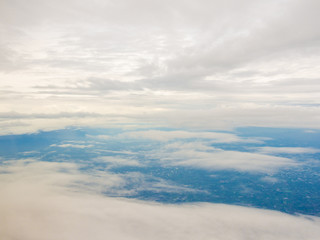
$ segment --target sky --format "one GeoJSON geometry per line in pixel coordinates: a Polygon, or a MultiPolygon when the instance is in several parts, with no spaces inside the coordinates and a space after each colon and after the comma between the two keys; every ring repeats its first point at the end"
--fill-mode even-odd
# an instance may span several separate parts
{"type": "Polygon", "coordinates": [[[178,205],[137,199],[115,198],[86,189],[92,185],[118,186],[135,177],[150,189],[167,189],[191,193],[195,187],[152,177],[146,178],[144,170],[120,174],[113,170],[120,166],[135,168],[154,167],[152,161],[143,161],[153,159],[161,170],[186,168],[195,171],[205,171],[212,177],[220,171],[229,171],[237,177],[239,172],[270,183],[280,184],[282,177],[289,172],[299,175],[298,169],[304,169],[304,183],[316,183],[320,147],[317,143],[320,126],[320,0],[227,0],[223,1],[211,0],[81,0],[0,0],[0,186],[5,197],[0,200],[0,209],[5,212],[5,218],[0,219],[0,237],[7,239],[88,239],[94,232],[98,232],[96,239],[105,239],[106,234],[116,239],[209,239],[213,236],[219,239],[316,239],[320,234],[319,209],[309,209],[313,216],[293,215],[276,211],[277,207],[265,209],[203,202],[178,205]],[[244,135],[245,131],[256,131],[255,136],[244,135]],[[96,171],[97,165],[106,167],[104,172],[96,171]],[[84,129],[85,137],[78,133],[76,129],[84,129]],[[239,218],[230,217],[234,211],[239,218]],[[83,152],[87,158],[80,157],[83,152]]]}
{"type": "Polygon", "coordinates": [[[255,126],[319,128],[319,43],[320,31],[318,27],[319,17],[319,2],[315,0],[237,1],[159,1],[130,0],[108,1],[8,1],[4,0],[0,2],[1,30],[0,55],[0,87],[1,95],[0,108],[1,134],[33,132],[39,130],[57,129],[72,125],[95,125],[105,127],[121,124],[129,127],[143,124],[157,126],[186,127],[196,129],[230,129],[241,126],[255,126]]]}

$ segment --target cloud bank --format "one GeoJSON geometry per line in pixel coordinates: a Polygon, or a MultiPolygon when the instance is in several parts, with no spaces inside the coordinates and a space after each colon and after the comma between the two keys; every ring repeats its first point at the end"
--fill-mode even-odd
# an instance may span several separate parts
{"type": "MultiPolygon", "coordinates": [[[[1,167],[1,180],[0,187],[3,194],[0,200],[1,215],[0,220],[1,224],[0,233],[0,238],[9,240],[78,239],[139,239],[214,239],[220,240],[236,239],[317,239],[320,233],[320,221],[318,217],[288,215],[279,212],[243,207],[219,204],[189,204],[177,205],[157,204],[150,202],[128,200],[117,198],[112,198],[90,193],[72,185],[77,174],[58,170],[62,165],[34,162],[31,169],[26,169],[24,164],[15,162],[1,167]],[[39,181],[44,175],[49,176],[46,181],[39,181]]],[[[110,182],[110,177],[105,179],[110,182]]],[[[68,168],[66,164],[63,168],[68,168]]],[[[69,166],[69,171],[73,167],[69,166]]]]}

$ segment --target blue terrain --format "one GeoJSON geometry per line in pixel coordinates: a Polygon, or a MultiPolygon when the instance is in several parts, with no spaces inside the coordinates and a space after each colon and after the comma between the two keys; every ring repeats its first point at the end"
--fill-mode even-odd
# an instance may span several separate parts
{"type": "MultiPolygon", "coordinates": [[[[80,172],[101,178],[109,177],[100,174],[103,172],[122,177],[125,181],[120,185],[112,188],[102,186],[100,193],[113,197],[123,197],[167,203],[205,202],[230,204],[282,211],[286,213],[320,216],[320,130],[249,127],[251,128],[238,128],[231,132],[220,132],[206,131],[206,133],[214,133],[230,135],[238,139],[230,141],[222,139],[213,139],[202,132],[197,138],[197,132],[190,131],[183,129],[143,129],[133,130],[111,129],[70,128],[60,130],[19,135],[8,135],[0,137],[0,159],[2,164],[23,159],[33,159],[37,161],[60,162],[70,162],[76,164],[80,172]],[[236,156],[243,153],[253,153],[277,159],[288,159],[289,165],[281,165],[268,169],[268,162],[260,169],[252,169],[248,163],[235,167],[229,166],[225,167],[223,158],[215,166],[215,152],[220,154],[231,153],[236,156]],[[202,156],[207,152],[213,153],[212,158],[213,164],[203,165],[197,165],[197,156],[202,156]],[[163,134],[170,137],[163,139],[158,139],[156,134],[163,134]],[[177,156],[184,156],[188,156],[189,162],[185,162],[181,157],[176,161],[177,156]],[[183,132],[182,137],[171,135],[183,132]]],[[[93,183],[87,183],[90,188],[93,183]]]]}

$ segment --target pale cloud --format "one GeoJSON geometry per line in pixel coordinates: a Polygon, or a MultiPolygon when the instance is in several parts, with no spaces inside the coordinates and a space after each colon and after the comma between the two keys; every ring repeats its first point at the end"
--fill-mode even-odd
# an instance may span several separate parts
{"type": "Polygon", "coordinates": [[[115,93],[105,96],[91,96],[89,100],[82,96],[69,97],[65,96],[40,99],[20,96],[0,101],[0,117],[1,135],[27,133],[42,130],[50,130],[62,128],[69,126],[93,126],[105,128],[111,127],[132,128],[146,127],[153,128],[158,127],[185,128],[195,130],[228,130],[241,126],[284,127],[298,127],[319,128],[319,107],[315,105],[310,105],[309,97],[302,101],[302,106],[293,105],[297,98],[293,96],[277,96],[273,99],[274,103],[269,104],[263,100],[264,96],[259,94],[254,96],[240,95],[231,95],[227,97],[222,95],[193,94],[164,92],[160,93],[115,93]],[[13,111],[8,113],[8,108],[13,111]],[[32,108],[29,106],[37,106],[32,108]]]}
{"type": "Polygon", "coordinates": [[[316,133],[318,131],[314,130],[305,130],[306,133],[316,133]]]}
{"type": "Polygon", "coordinates": [[[150,130],[145,131],[143,130],[138,131],[129,131],[114,136],[102,135],[96,136],[101,139],[123,138],[126,139],[148,139],[156,141],[165,142],[172,140],[185,139],[206,139],[212,142],[223,142],[227,143],[236,142],[260,142],[259,140],[242,138],[230,133],[210,132],[198,132],[194,131],[194,132],[179,130],[172,131],[150,130]]]}
{"type": "Polygon", "coordinates": [[[273,184],[278,182],[279,180],[277,178],[270,176],[264,176],[266,177],[262,177],[261,180],[262,181],[273,184]]]}
{"type": "Polygon", "coordinates": [[[61,128],[72,125],[91,126],[97,122],[97,126],[146,124],[169,127],[183,126],[206,129],[230,129],[241,126],[257,126],[319,128],[319,76],[319,43],[320,33],[317,23],[319,19],[319,2],[315,0],[258,1],[246,0],[240,3],[236,0],[220,1],[201,0],[196,2],[176,0],[170,1],[158,0],[150,2],[142,0],[96,1],[48,1],[30,0],[27,5],[24,1],[5,1],[1,1],[0,79],[0,125],[2,133],[18,133],[61,128]]]}
{"type": "Polygon", "coordinates": [[[256,149],[261,153],[270,154],[312,154],[319,153],[320,151],[320,149],[311,148],[293,147],[260,147],[256,149]]]}
{"type": "MultiPolygon", "coordinates": [[[[72,191],[75,178],[72,164],[49,163],[41,163],[28,160],[0,166],[2,170],[6,169],[6,173],[0,172],[0,186],[2,194],[0,201],[1,214],[0,219],[1,224],[0,235],[1,239],[22,239],[26,240],[55,239],[104,239],[108,238],[117,239],[208,239],[214,238],[218,240],[235,239],[291,239],[305,239],[316,240],[320,234],[320,218],[311,216],[295,216],[273,211],[220,204],[193,204],[173,205],[106,197],[88,192],[80,188],[72,191]],[[61,167],[68,171],[60,171],[61,167]]],[[[110,181],[109,177],[105,177],[103,181],[110,181]]]]}
{"type": "MultiPolygon", "coordinates": [[[[96,151],[103,154],[106,153],[126,155],[134,155],[137,153],[130,151],[125,150],[119,151],[115,150],[103,149],[96,149],[96,151]]],[[[103,136],[102,140],[103,139],[105,139],[104,136],[108,136],[106,135],[100,135],[103,136]]],[[[94,138],[97,136],[93,136],[94,138]]],[[[98,137],[99,139],[99,134],[98,137]]],[[[108,137],[107,139],[109,139],[108,137]]]]}
{"type": "Polygon", "coordinates": [[[77,144],[71,144],[67,143],[69,144],[54,144],[50,145],[50,147],[54,147],[67,148],[83,148],[81,149],[90,148],[94,146],[95,145],[89,144],[91,145],[77,144]]]}
{"type": "Polygon", "coordinates": [[[118,166],[139,166],[143,165],[138,161],[133,159],[119,157],[117,156],[101,156],[100,157],[93,159],[98,162],[103,162],[110,163],[112,167],[113,166],[117,167],[118,166]]]}
{"type": "Polygon", "coordinates": [[[125,184],[125,176],[113,174],[106,172],[98,171],[82,173],[77,169],[82,165],[68,162],[44,162],[31,158],[30,159],[14,160],[10,160],[3,163],[0,167],[1,171],[8,173],[1,176],[1,181],[5,184],[9,184],[12,182],[16,182],[17,184],[28,183],[29,189],[24,189],[25,195],[30,189],[30,191],[34,188],[45,185],[60,191],[63,188],[70,187],[69,191],[78,191],[95,192],[111,191],[113,189],[121,189],[125,184]]]}
{"type": "MultiPolygon", "coordinates": [[[[65,189],[71,192],[81,192],[89,194],[99,194],[103,193],[112,196],[129,196],[136,194],[140,191],[165,192],[173,192],[177,193],[188,192],[202,192],[185,186],[181,186],[167,180],[138,172],[132,172],[117,174],[109,172],[108,169],[101,170],[93,168],[85,171],[80,171],[79,167],[86,167],[86,163],[64,162],[51,162],[39,161],[30,157],[29,159],[23,159],[4,161],[0,168],[0,176],[0,180],[5,184],[10,184],[13,182],[18,186],[19,184],[28,183],[28,188],[23,190],[26,194],[34,188],[45,185],[46,187],[54,189],[58,191],[65,189]],[[128,186],[133,185],[134,188],[128,186]]],[[[116,166],[144,166],[137,161],[124,159],[117,157],[100,157],[92,160],[96,162],[106,161],[116,166]]]]}
{"type": "Polygon", "coordinates": [[[272,156],[264,154],[256,153],[233,151],[227,151],[207,146],[201,143],[172,143],[174,144],[169,144],[162,148],[150,152],[150,157],[160,159],[163,164],[175,166],[183,166],[211,170],[232,170],[252,172],[262,172],[271,173],[276,171],[281,168],[285,168],[298,166],[298,163],[291,159],[282,157],[272,156]]]}

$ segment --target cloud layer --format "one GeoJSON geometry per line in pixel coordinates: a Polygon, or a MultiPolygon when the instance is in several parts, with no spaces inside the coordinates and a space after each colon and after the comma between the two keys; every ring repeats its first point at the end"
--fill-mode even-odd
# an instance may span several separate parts
{"type": "Polygon", "coordinates": [[[1,3],[0,17],[1,23],[0,60],[0,125],[2,134],[32,132],[41,129],[56,129],[71,125],[100,126],[149,124],[155,126],[183,126],[206,129],[228,129],[239,126],[262,126],[319,128],[319,72],[320,32],[318,27],[320,2],[313,0],[260,1],[246,0],[241,2],[230,0],[224,2],[203,0],[197,2],[176,0],[172,1],[149,1],[142,0],[98,1],[46,1],[32,0],[27,2],[6,0],[1,3]]]}
{"type": "MultiPolygon", "coordinates": [[[[48,239],[104,239],[108,238],[117,239],[214,239],[220,240],[231,239],[316,239],[320,233],[320,221],[318,217],[293,216],[273,211],[219,204],[201,204],[169,205],[146,202],[104,197],[100,195],[90,194],[73,185],[74,181],[82,177],[71,171],[72,166],[33,162],[31,168],[26,168],[25,162],[20,161],[1,166],[1,180],[0,187],[3,194],[0,200],[0,208],[2,213],[0,219],[1,225],[0,234],[1,238],[10,240],[15,239],[33,240],[48,239]],[[48,176],[47,181],[38,181],[44,174],[48,176]],[[61,166],[70,171],[61,171],[61,166]]],[[[104,180],[114,182],[109,177],[104,180]]]]}

